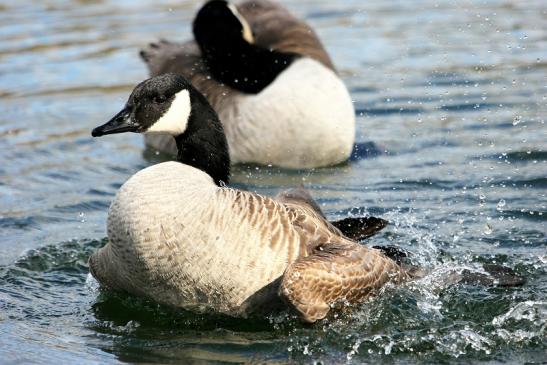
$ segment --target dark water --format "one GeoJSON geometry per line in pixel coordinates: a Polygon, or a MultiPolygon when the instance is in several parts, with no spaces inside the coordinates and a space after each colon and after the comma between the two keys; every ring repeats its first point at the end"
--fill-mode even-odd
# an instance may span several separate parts
{"type": "Polygon", "coordinates": [[[0,363],[241,363],[388,363],[544,363],[546,358],[547,296],[547,244],[546,240],[547,136],[545,125],[547,110],[547,7],[543,1],[336,1],[286,1],[288,6],[315,26],[348,85],[358,113],[358,148],[351,162],[338,167],[300,172],[245,166],[234,168],[234,185],[269,194],[304,181],[330,216],[371,213],[389,219],[392,224],[370,242],[377,244],[397,244],[412,252],[415,260],[433,272],[424,279],[398,288],[389,287],[378,297],[351,311],[309,327],[281,315],[264,319],[242,320],[173,311],[135,298],[100,293],[88,276],[87,257],[104,243],[107,208],[116,190],[131,174],[159,160],[152,150],[144,155],[140,135],[122,135],[93,141],[89,131],[118,111],[133,85],[148,75],[137,55],[138,48],[160,37],[182,40],[189,34],[189,25],[198,3],[181,1],[5,1],[0,3],[0,335],[0,363]],[[504,263],[529,279],[523,287],[506,289],[442,284],[447,269],[479,268],[481,263],[504,263]]]}

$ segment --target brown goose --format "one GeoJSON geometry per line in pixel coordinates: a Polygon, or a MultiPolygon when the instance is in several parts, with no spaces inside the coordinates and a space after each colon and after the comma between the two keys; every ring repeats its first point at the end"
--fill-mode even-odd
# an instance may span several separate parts
{"type": "MultiPolygon", "coordinates": [[[[336,164],[347,160],[352,150],[355,136],[355,120],[353,104],[345,86],[338,76],[332,62],[312,28],[303,21],[295,17],[279,4],[268,0],[248,0],[236,6],[222,0],[208,1],[200,10],[193,23],[194,40],[183,43],[163,41],[151,44],[140,53],[153,76],[169,73],[182,75],[204,94],[220,117],[230,149],[231,163],[250,163],[269,164],[292,168],[310,168],[336,164]]],[[[176,144],[170,135],[145,135],[146,143],[156,149],[176,155],[176,144]]]]}
{"type": "Polygon", "coordinates": [[[230,161],[227,142],[217,115],[205,98],[180,75],[166,74],[142,82],[135,88],[123,110],[107,123],[93,130],[93,136],[125,132],[153,133],[169,133],[174,137],[178,150],[177,162],[161,163],[139,171],[120,188],[109,210],[108,221],[109,243],[90,257],[90,272],[103,286],[151,298],[161,303],[198,311],[211,311],[236,316],[267,312],[279,305],[287,305],[295,310],[304,321],[313,322],[326,316],[332,306],[339,302],[356,302],[369,296],[388,282],[401,282],[409,277],[401,266],[378,250],[363,246],[344,235],[341,229],[357,236],[366,236],[383,227],[381,220],[372,221],[376,226],[368,225],[365,230],[345,229],[352,225],[366,222],[344,220],[331,224],[306,192],[298,189],[281,194],[274,199],[226,187],[228,182],[230,161]]]}

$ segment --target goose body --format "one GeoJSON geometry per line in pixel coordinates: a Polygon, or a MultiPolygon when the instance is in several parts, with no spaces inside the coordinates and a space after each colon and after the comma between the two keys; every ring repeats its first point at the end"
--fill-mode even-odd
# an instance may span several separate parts
{"type": "MultiPolygon", "coordinates": [[[[382,219],[347,218],[331,223],[306,191],[301,188],[284,192],[273,198],[226,187],[229,179],[230,160],[227,141],[217,115],[205,98],[180,75],[167,74],[144,81],[135,88],[124,108],[107,123],[93,130],[92,136],[126,132],[151,133],[169,133],[177,143],[177,162],[160,163],[138,172],[122,185],[110,207],[107,227],[109,242],[89,258],[91,274],[105,287],[149,298],[164,304],[196,311],[207,311],[235,316],[266,313],[281,308],[293,309],[304,321],[311,322],[324,318],[332,308],[349,303],[356,303],[375,294],[388,282],[399,283],[419,273],[404,263],[407,253],[394,247],[368,248],[355,241],[370,236],[386,225],[382,219]]],[[[524,281],[507,268],[490,265],[485,274],[461,273],[452,279],[457,282],[503,285],[522,285],[524,281]]]]}
{"type": "MultiPolygon", "coordinates": [[[[114,290],[122,290],[172,306],[201,311],[209,311],[236,316],[246,316],[253,313],[269,311],[280,302],[278,293],[285,271],[298,260],[306,268],[305,258],[319,260],[321,266],[307,275],[324,281],[341,268],[351,269],[343,258],[336,255],[321,257],[320,246],[337,245],[344,253],[352,252],[367,270],[367,276],[358,269],[348,270],[348,275],[354,274],[353,282],[329,282],[333,293],[347,285],[358,286],[357,282],[366,283],[367,289],[378,288],[390,280],[401,281],[407,276],[396,263],[376,250],[364,247],[346,238],[313,209],[305,204],[290,201],[284,202],[252,193],[215,185],[211,177],[199,169],[175,162],[165,162],[142,170],[129,179],[117,193],[108,215],[108,231],[109,243],[90,258],[91,272],[100,283],[114,290]]],[[[294,286],[298,284],[299,275],[293,275],[294,286]]],[[[316,319],[317,313],[308,313],[309,319],[316,319]]],[[[315,295],[302,288],[302,293],[315,295]]]]}
{"type": "MultiPolygon", "coordinates": [[[[166,162],[144,169],[129,179],[119,191],[110,209],[108,221],[109,244],[91,258],[90,263],[94,276],[109,287],[152,298],[164,304],[196,310],[207,310],[234,315],[245,315],[249,308],[245,308],[244,303],[261,289],[281,276],[289,263],[295,260],[301,253],[301,238],[296,230],[289,225],[294,213],[272,200],[254,194],[216,186],[210,176],[196,168],[174,162],[166,162]]],[[[263,299],[272,300],[273,291],[263,299]]]]}
{"type": "MultiPolygon", "coordinates": [[[[224,127],[230,150],[232,163],[250,163],[269,164],[292,168],[310,168],[336,164],[345,161],[351,153],[355,137],[355,121],[354,108],[349,94],[317,36],[307,24],[295,17],[279,4],[264,0],[245,1],[234,8],[238,19],[242,25],[240,37],[232,42],[247,42],[239,48],[234,44],[234,53],[250,53],[241,61],[237,56],[224,58],[224,53],[232,53],[229,36],[223,41],[228,44],[226,52],[206,57],[207,47],[199,42],[191,41],[182,44],[165,41],[152,44],[140,53],[153,76],[169,73],[183,75],[201,92],[205,95],[219,115],[224,127]],[[215,72],[215,66],[222,70],[229,70],[245,60],[266,49],[276,53],[280,59],[256,56],[251,63],[259,69],[247,75],[245,68],[235,71],[224,79],[215,72]],[[244,84],[247,79],[269,80],[258,86],[244,84]],[[279,69],[269,70],[269,62],[285,64],[279,69]],[[247,28],[252,32],[252,40],[248,34],[247,28]]],[[[176,154],[176,146],[171,136],[155,134],[145,136],[147,144],[161,151],[176,154]]],[[[223,18],[209,20],[201,10],[194,23],[194,34],[199,38],[196,23],[222,22],[223,18]]],[[[212,1],[222,7],[223,1],[212,1]]]]}
{"type": "MultiPolygon", "coordinates": [[[[405,280],[408,276],[401,266],[378,250],[362,246],[341,233],[345,226],[354,234],[359,220],[343,221],[331,224],[308,194],[302,189],[289,191],[272,198],[227,187],[230,164],[227,141],[217,115],[204,97],[183,78],[172,73],[145,80],[135,88],[124,108],[109,122],[93,130],[93,136],[125,132],[154,133],[170,133],[176,142],[178,153],[176,162],[161,163],[139,171],[121,187],[110,207],[107,227],[109,243],[90,257],[90,271],[103,286],[150,298],[164,304],[199,311],[210,311],[236,316],[268,312],[279,306],[293,308],[304,321],[312,322],[324,317],[337,302],[355,302],[372,295],[387,282],[405,280]]],[[[369,235],[384,225],[364,229],[359,235],[369,235]]]]}

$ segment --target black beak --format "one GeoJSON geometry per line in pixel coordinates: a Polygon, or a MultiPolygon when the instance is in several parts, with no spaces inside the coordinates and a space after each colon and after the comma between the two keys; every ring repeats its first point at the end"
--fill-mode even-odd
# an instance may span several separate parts
{"type": "Polygon", "coordinates": [[[125,107],[109,121],[103,125],[96,128],[92,130],[92,137],[99,137],[104,135],[120,133],[129,132],[138,132],[138,125],[133,123],[130,118],[131,111],[129,107],[125,107]]]}

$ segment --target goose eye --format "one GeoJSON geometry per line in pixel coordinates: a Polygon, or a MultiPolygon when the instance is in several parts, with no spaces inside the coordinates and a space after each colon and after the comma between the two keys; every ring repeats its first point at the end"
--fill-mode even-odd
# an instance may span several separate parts
{"type": "Polygon", "coordinates": [[[158,95],[160,96],[155,96],[153,100],[156,103],[162,103],[166,101],[166,98],[164,96],[158,95]]]}

